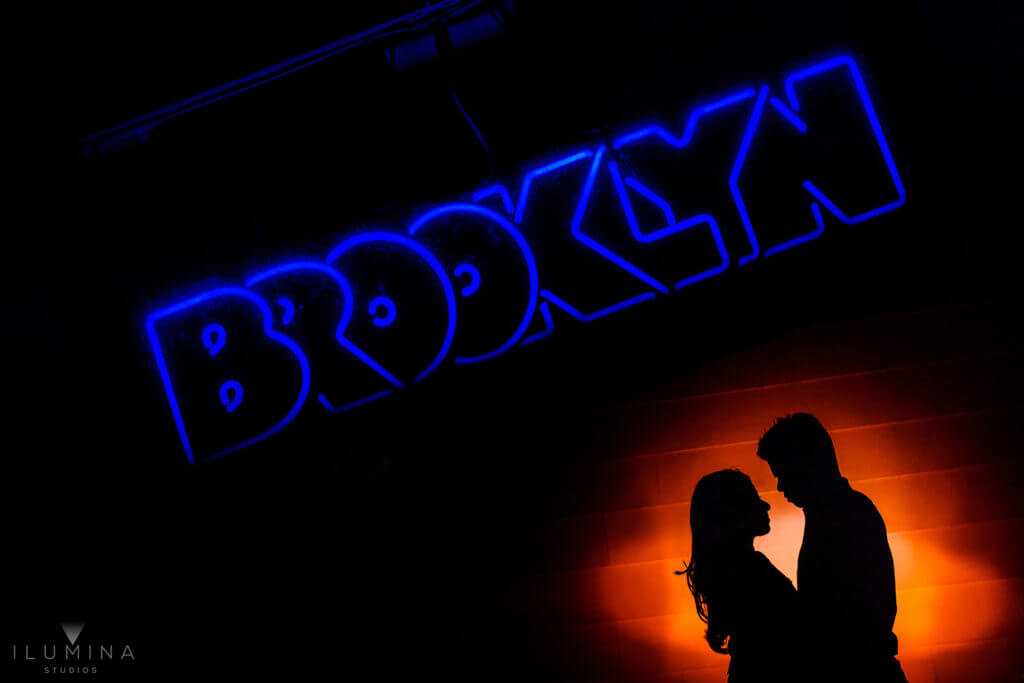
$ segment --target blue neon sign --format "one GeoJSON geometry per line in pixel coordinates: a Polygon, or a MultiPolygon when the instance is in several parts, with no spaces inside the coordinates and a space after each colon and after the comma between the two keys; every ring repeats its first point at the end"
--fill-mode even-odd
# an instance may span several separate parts
{"type": "Polygon", "coordinates": [[[403,229],[357,230],[340,241],[323,259],[293,260],[253,274],[240,286],[219,287],[152,312],[145,320],[146,334],[187,460],[194,464],[238,450],[279,432],[310,405],[329,412],[346,412],[423,380],[449,359],[459,365],[483,362],[551,335],[556,327],[553,309],[586,323],[803,244],[824,234],[827,213],[843,224],[856,225],[903,206],[906,193],[860,69],[853,59],[841,55],[787,75],[778,97],[765,85],[738,89],[693,109],[681,129],[656,122],[629,130],[604,143],[528,168],[517,187],[497,184],[475,192],[471,198],[424,210],[403,229]],[[832,171],[836,165],[851,166],[851,157],[862,166],[863,182],[843,184],[832,171]],[[694,158],[708,158],[720,173],[686,174],[678,169],[694,158]],[[856,151],[838,161],[826,153],[844,144],[856,151]],[[792,169],[794,164],[806,174],[787,178],[774,168],[792,169]]]}

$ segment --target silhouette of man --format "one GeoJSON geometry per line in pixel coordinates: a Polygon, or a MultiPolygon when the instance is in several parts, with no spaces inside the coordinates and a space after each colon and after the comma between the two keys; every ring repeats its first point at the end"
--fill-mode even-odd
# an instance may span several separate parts
{"type": "Polygon", "coordinates": [[[758,443],[757,455],[768,462],[784,497],[805,512],[805,530],[798,561],[797,586],[806,626],[812,680],[826,681],[906,682],[901,666],[896,659],[897,639],[892,629],[897,609],[893,562],[883,519],[869,498],[851,488],[849,482],[840,473],[833,443],[827,431],[812,414],[798,413],[777,419],[758,443]]]}

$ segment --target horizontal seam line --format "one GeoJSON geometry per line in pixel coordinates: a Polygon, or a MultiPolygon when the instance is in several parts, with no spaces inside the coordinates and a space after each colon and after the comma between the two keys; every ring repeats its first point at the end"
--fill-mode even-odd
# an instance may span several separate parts
{"type": "MultiPolygon", "coordinates": [[[[958,582],[900,589],[896,591],[897,595],[908,592],[950,586],[958,586],[1013,582],[1024,582],[1024,575],[1003,578],[958,582]]],[[[631,622],[689,614],[689,610],[684,611],[670,612],[642,617],[632,617],[613,619],[606,619],[583,622],[575,625],[580,627],[631,622]]]]}
{"type": "MultiPolygon", "coordinates": [[[[931,531],[942,529],[954,529],[1006,522],[1024,521],[1024,515],[1015,515],[1008,517],[995,518],[973,522],[966,522],[958,524],[937,525],[887,532],[887,535],[902,535],[912,533],[931,531]]],[[[560,570],[556,573],[566,573],[592,571],[617,567],[625,567],[659,563],[687,559],[682,556],[672,556],[670,557],[614,563],[603,565],[560,570]]],[[[756,550],[770,549],[777,546],[768,545],[758,546],[756,550]]]]}
{"type": "MultiPolygon", "coordinates": [[[[900,425],[926,422],[1001,411],[1021,407],[1015,404],[993,408],[983,408],[931,416],[908,418],[899,420],[829,429],[830,434],[855,432],[900,425]]],[[[623,460],[679,455],[694,452],[701,452],[709,450],[757,444],[760,439],[753,439],[719,444],[715,444],[662,451],[629,455],[618,459],[623,460]]]]}
{"type": "MultiPolygon", "coordinates": [[[[989,467],[994,467],[1016,462],[1021,459],[1018,457],[986,463],[972,464],[902,473],[859,479],[851,481],[851,485],[922,476],[933,473],[946,472],[952,472],[989,467]]],[[[608,510],[570,515],[558,519],[561,520],[579,517],[589,517],[598,514],[606,515],[621,512],[650,509],[689,504],[689,500],[682,500],[672,502],[624,507],[608,510]]],[[[759,489],[757,494],[774,494],[779,492],[775,489],[759,489]]]]}
{"type": "MultiPolygon", "coordinates": [[[[968,644],[979,644],[1003,641],[1012,642],[1020,641],[1024,633],[1024,629],[1021,629],[1016,636],[993,637],[975,638],[944,642],[932,645],[922,645],[909,648],[904,651],[901,647],[896,656],[899,660],[912,653],[918,653],[931,650],[941,650],[968,644]]],[[[728,667],[727,662],[719,665],[712,665],[668,670],[654,674],[655,677],[662,676],[671,676],[723,669],[728,667]]],[[[627,680],[620,677],[608,679],[612,681],[627,680]]]]}
{"type": "Polygon", "coordinates": [[[818,383],[828,381],[895,372],[961,362],[976,359],[989,359],[1015,356],[1015,352],[1008,351],[984,354],[973,354],[961,356],[957,356],[920,363],[858,371],[768,384],[709,392],[662,399],[637,400],[636,404],[660,404],[678,402],[732,394],[760,391],[794,385],[818,383]]]}

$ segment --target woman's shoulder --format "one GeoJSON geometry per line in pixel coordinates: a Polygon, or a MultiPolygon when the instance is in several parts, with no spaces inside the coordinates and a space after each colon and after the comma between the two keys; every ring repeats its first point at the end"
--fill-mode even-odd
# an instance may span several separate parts
{"type": "Polygon", "coordinates": [[[755,550],[752,566],[752,575],[750,578],[759,583],[768,584],[775,587],[779,590],[787,593],[791,591],[795,596],[796,590],[791,580],[783,573],[761,552],[755,550]]]}

